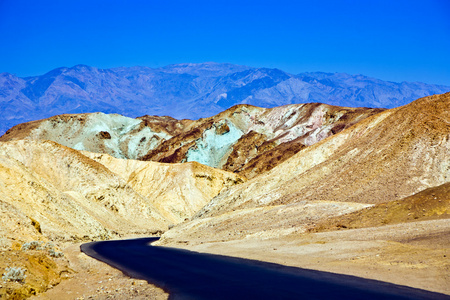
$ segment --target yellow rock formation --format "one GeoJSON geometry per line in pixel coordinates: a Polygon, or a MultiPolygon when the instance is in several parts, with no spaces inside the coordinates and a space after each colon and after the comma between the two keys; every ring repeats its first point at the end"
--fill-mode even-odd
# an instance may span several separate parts
{"type": "Polygon", "coordinates": [[[117,159],[107,155],[88,153],[93,159],[74,150],[50,141],[20,140],[0,143],[0,187],[2,223],[2,245],[9,247],[14,239],[20,242],[49,238],[55,240],[100,239],[109,238],[117,234],[149,233],[167,229],[167,225],[179,223],[190,217],[225,187],[242,182],[241,178],[235,174],[203,166],[197,163],[181,164],[164,164],[117,159]],[[40,226],[38,231],[36,223],[40,226]]]}

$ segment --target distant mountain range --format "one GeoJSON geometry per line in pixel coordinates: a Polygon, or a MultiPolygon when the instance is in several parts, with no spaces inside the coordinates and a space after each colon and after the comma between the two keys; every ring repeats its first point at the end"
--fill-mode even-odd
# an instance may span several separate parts
{"type": "Polygon", "coordinates": [[[51,71],[43,75],[23,78],[7,73],[0,73],[0,135],[16,124],[60,114],[93,112],[116,113],[131,117],[147,115],[167,115],[176,118],[194,119],[212,116],[236,104],[249,104],[267,108],[289,104],[315,102],[341,106],[358,107],[375,107],[390,108],[403,105],[421,97],[450,91],[449,86],[405,82],[399,83],[384,81],[360,75],[350,75],[342,73],[333,73],[313,72],[294,75],[277,69],[258,68],[222,63],[204,63],[200,64],[177,64],[155,69],[144,67],[125,67],[110,69],[100,69],[83,65],[78,65],[71,68],[62,67],[51,71]]]}

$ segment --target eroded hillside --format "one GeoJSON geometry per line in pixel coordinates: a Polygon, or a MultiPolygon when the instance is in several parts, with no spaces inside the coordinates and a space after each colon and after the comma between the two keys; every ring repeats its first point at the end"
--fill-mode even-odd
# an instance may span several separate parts
{"type": "Polygon", "coordinates": [[[352,108],[337,107],[316,103],[292,105],[266,109],[245,105],[235,106],[213,117],[199,120],[191,129],[164,142],[146,155],[142,159],[164,162],[173,162],[196,161],[211,166],[239,173],[243,172],[248,178],[253,177],[267,170],[288,158],[304,147],[309,146],[356,123],[369,116],[378,113],[382,109],[352,108]],[[285,150],[290,147],[290,151],[285,150]]]}
{"type": "Polygon", "coordinates": [[[166,229],[168,225],[180,222],[194,214],[222,189],[243,181],[238,175],[192,163],[181,165],[116,159],[106,155],[89,153],[94,159],[89,158],[77,151],[50,141],[19,140],[12,142],[0,143],[1,175],[0,193],[2,201],[2,213],[10,217],[2,218],[2,222],[8,222],[2,229],[7,231],[2,236],[2,245],[13,240],[24,241],[41,236],[53,240],[67,240],[109,238],[116,235],[138,232],[154,232],[166,229]],[[24,220],[16,220],[24,223],[20,231],[14,230],[12,214],[24,220]],[[34,230],[32,224],[39,224],[39,234],[34,230]]]}
{"type": "Polygon", "coordinates": [[[104,166],[90,159],[74,150],[49,141],[31,141],[24,140],[0,144],[0,155],[9,164],[4,164],[2,170],[3,183],[1,192],[3,200],[20,209],[23,213],[39,222],[43,233],[51,239],[66,239],[81,238],[85,236],[92,238],[106,238],[111,236],[112,232],[143,230],[161,230],[168,222],[146,199],[137,193],[120,177],[113,173],[104,166]],[[137,214],[141,215],[139,219],[133,217],[137,214]]]}
{"type": "MultiPolygon", "coordinates": [[[[372,227],[409,222],[440,219],[450,219],[450,182],[434,187],[432,187],[418,193],[402,199],[382,203],[351,213],[340,216],[327,219],[315,224],[308,229],[309,232],[318,232],[336,230],[350,229],[372,227]]],[[[447,244],[450,244],[450,239],[447,239],[447,244]]],[[[446,234],[450,237],[450,232],[446,234]]]]}
{"type": "Polygon", "coordinates": [[[243,183],[245,179],[235,174],[217,169],[214,169],[196,162],[181,164],[164,164],[153,162],[147,162],[132,160],[117,159],[106,154],[97,154],[89,152],[82,152],[87,156],[97,161],[126,180],[127,184],[135,191],[146,198],[163,216],[173,224],[176,224],[192,216],[206,204],[216,195],[225,188],[238,184],[243,183]]]}
{"type": "MultiPolygon", "coordinates": [[[[126,235],[150,235],[159,234],[171,225],[179,223],[192,216],[224,188],[241,183],[244,179],[233,173],[215,169],[197,163],[169,164],[118,159],[105,154],[78,151],[50,141],[40,140],[18,140],[0,143],[0,272],[3,276],[0,286],[0,298],[22,299],[47,290],[58,284],[64,279],[75,276],[73,256],[69,264],[63,245],[84,241],[117,238],[126,235]]],[[[83,273],[91,269],[82,266],[83,273]]]]}
{"type": "Polygon", "coordinates": [[[355,108],[345,108],[316,103],[291,105],[268,109],[245,105],[235,106],[215,116],[195,121],[187,120],[178,120],[168,117],[146,116],[134,119],[112,114],[108,115],[102,113],[56,116],[45,120],[16,125],[0,138],[0,142],[20,139],[43,140],[50,140],[77,150],[85,150],[97,153],[106,153],[118,158],[138,159],[168,163],[178,163],[196,161],[208,166],[234,172],[251,178],[272,168],[290,157],[302,149],[357,123],[369,116],[379,113],[383,109],[355,108]]]}
{"type": "Polygon", "coordinates": [[[444,94],[419,99],[408,105],[383,112],[366,119],[336,135],[331,136],[320,142],[306,148],[273,169],[243,184],[226,190],[216,197],[197,214],[192,221],[181,225],[165,234],[162,242],[173,240],[227,240],[247,238],[252,236],[271,237],[298,232],[304,232],[305,228],[318,220],[340,215],[369,206],[384,202],[399,200],[417,193],[425,189],[447,183],[450,178],[450,114],[448,110],[450,103],[450,94],[444,94]],[[249,228],[253,228],[257,232],[252,232],[249,228]],[[221,230],[224,226],[228,230],[221,230]]]}
{"type": "Polygon", "coordinates": [[[188,120],[179,121],[168,117],[150,117],[146,116],[139,119],[130,118],[115,114],[94,113],[90,114],[60,115],[52,117],[44,120],[34,121],[28,123],[20,124],[8,130],[6,134],[0,137],[0,141],[7,141],[23,139],[38,140],[49,140],[54,141],[62,145],[78,150],[85,150],[97,153],[106,153],[118,158],[122,158],[135,159],[146,154],[148,150],[158,146],[163,141],[182,131],[187,124],[192,122],[188,120]]]}

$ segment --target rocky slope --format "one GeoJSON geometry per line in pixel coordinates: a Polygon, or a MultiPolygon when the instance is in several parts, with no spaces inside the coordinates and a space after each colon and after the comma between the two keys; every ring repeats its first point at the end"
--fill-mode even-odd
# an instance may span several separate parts
{"type": "Polygon", "coordinates": [[[20,141],[9,143],[1,143],[0,154],[5,161],[2,170],[2,199],[15,207],[31,218],[39,222],[42,232],[52,240],[80,238],[86,236],[92,238],[105,238],[111,235],[112,231],[125,232],[147,229],[151,231],[161,229],[167,224],[167,220],[143,197],[137,193],[120,177],[114,174],[102,165],[91,160],[74,150],[59,145],[53,142],[27,141],[20,141]],[[137,213],[141,218],[134,218],[137,213]]]}
{"type": "Polygon", "coordinates": [[[248,104],[265,107],[272,107],[296,103],[317,102],[341,106],[362,107],[394,107],[408,103],[420,97],[450,91],[450,87],[420,83],[397,83],[384,81],[360,75],[315,72],[292,75],[277,69],[261,68],[254,68],[229,64],[205,63],[201,64],[178,64],[156,69],[141,67],[106,69],[99,69],[83,65],[78,65],[70,68],[62,67],[39,76],[20,78],[8,73],[0,73],[0,109],[3,113],[0,117],[0,134],[17,124],[61,114],[73,114],[93,112],[118,113],[131,117],[146,115],[167,115],[177,118],[195,119],[214,115],[237,104],[248,104]]]}
{"type": "Polygon", "coordinates": [[[246,176],[252,177],[280,163],[304,147],[309,146],[356,123],[369,116],[378,113],[382,109],[352,108],[337,107],[316,103],[291,105],[267,109],[244,105],[235,106],[213,117],[199,120],[182,133],[162,143],[142,158],[144,160],[151,160],[163,162],[173,162],[196,161],[209,166],[221,168],[238,173],[244,171],[246,176]]]}
{"type": "Polygon", "coordinates": [[[183,164],[164,164],[153,162],[146,162],[131,160],[117,159],[105,154],[97,154],[89,152],[82,152],[87,156],[107,167],[111,171],[125,179],[128,185],[135,191],[146,198],[165,218],[174,224],[176,224],[192,216],[221,191],[226,188],[237,184],[243,183],[245,180],[238,175],[224,171],[208,167],[195,162],[183,164]]]}
{"type": "Polygon", "coordinates": [[[109,154],[118,158],[127,158],[170,163],[176,163],[196,161],[206,165],[242,174],[249,178],[253,177],[272,168],[304,148],[317,142],[383,110],[379,109],[339,107],[316,103],[291,105],[268,109],[245,105],[235,106],[213,117],[194,121],[188,120],[178,120],[168,117],[145,116],[137,119],[130,118],[114,114],[108,115],[102,113],[56,116],[48,119],[21,124],[14,127],[1,137],[0,141],[6,141],[22,139],[41,140],[51,140],[74,149],[109,154]]]}
{"type": "Polygon", "coordinates": [[[307,226],[333,215],[340,215],[369,206],[385,202],[399,200],[417,193],[425,189],[447,183],[450,179],[450,115],[448,109],[450,102],[450,93],[419,99],[405,106],[385,111],[368,118],[341,132],[302,150],[291,158],[267,172],[241,185],[230,188],[219,194],[195,216],[191,222],[185,223],[165,233],[162,243],[178,240],[187,240],[212,241],[248,238],[252,236],[271,237],[296,232],[304,232],[307,226]],[[257,232],[248,232],[246,228],[254,228],[257,232]]]}
{"type": "Polygon", "coordinates": [[[90,153],[92,159],[74,150],[50,141],[39,141],[21,140],[12,142],[0,143],[0,187],[2,234],[0,244],[7,248],[11,246],[12,241],[22,242],[45,239],[55,240],[101,239],[119,235],[140,232],[155,232],[167,229],[168,225],[180,222],[192,215],[225,187],[236,184],[242,180],[238,175],[214,169],[194,163],[179,165],[174,164],[166,165],[157,163],[115,159],[107,155],[97,155],[90,153]]]}
{"type": "MultiPolygon", "coordinates": [[[[432,187],[413,195],[400,200],[396,200],[378,204],[368,208],[337,217],[327,219],[320,222],[308,229],[309,232],[318,232],[334,230],[373,227],[399,223],[420,221],[438,219],[450,219],[450,182],[434,187],[432,187]]],[[[446,246],[450,246],[450,239],[448,237],[446,246]]],[[[450,237],[450,231],[446,235],[450,237]]]]}
{"type": "Polygon", "coordinates": [[[92,113],[94,114],[87,114],[65,115],[56,116],[43,120],[34,121],[17,125],[0,138],[0,141],[5,141],[25,139],[38,140],[51,140],[68,147],[78,150],[87,150],[93,152],[106,153],[118,158],[124,158],[135,159],[146,154],[148,150],[156,147],[163,141],[182,131],[192,121],[186,120],[179,121],[168,117],[145,116],[141,119],[134,119],[115,114],[92,113]]]}

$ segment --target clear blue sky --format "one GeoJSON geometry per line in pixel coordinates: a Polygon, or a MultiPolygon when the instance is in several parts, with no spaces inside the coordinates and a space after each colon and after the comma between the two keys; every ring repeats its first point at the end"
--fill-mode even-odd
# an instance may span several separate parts
{"type": "Polygon", "coordinates": [[[183,62],[227,62],[258,67],[274,67],[292,73],[311,71],[342,72],[366,75],[392,81],[417,81],[450,85],[450,0],[325,0],[291,1],[281,0],[267,1],[223,0],[138,0],[134,1],[94,0],[0,0],[0,72],[8,72],[20,76],[39,75],[58,67],[84,64],[101,68],[136,65],[154,67],[183,62]]]}

